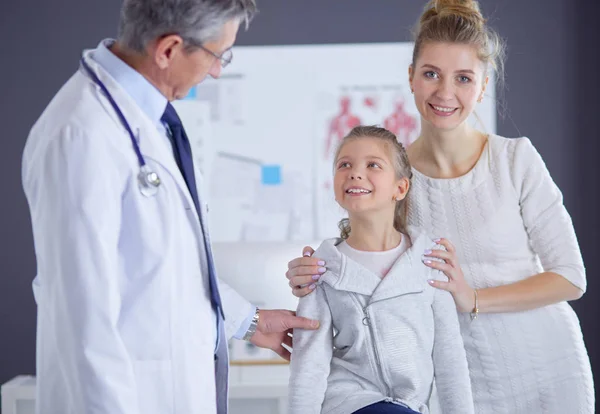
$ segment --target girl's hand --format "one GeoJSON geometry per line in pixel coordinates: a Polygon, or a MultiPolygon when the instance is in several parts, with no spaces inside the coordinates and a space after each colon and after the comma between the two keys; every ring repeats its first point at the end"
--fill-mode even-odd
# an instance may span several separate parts
{"type": "Polygon", "coordinates": [[[436,249],[425,251],[423,261],[426,266],[442,271],[448,278],[447,282],[432,280],[428,281],[433,287],[447,291],[451,293],[453,297],[459,312],[471,312],[474,308],[474,290],[465,281],[463,273],[456,256],[456,251],[451,242],[446,239],[443,238],[434,240],[437,244],[443,246],[446,250],[436,249]],[[441,261],[431,260],[433,258],[441,259],[441,261]]]}

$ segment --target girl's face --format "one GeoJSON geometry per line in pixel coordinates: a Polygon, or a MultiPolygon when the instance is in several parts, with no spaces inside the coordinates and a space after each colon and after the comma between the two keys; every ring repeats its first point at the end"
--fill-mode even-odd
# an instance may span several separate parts
{"type": "Polygon", "coordinates": [[[385,142],[377,138],[364,137],[350,140],[342,145],[335,165],[334,182],[334,188],[336,200],[340,206],[346,210],[350,215],[354,214],[387,211],[392,215],[396,203],[395,198],[402,199],[408,190],[408,179],[398,179],[390,155],[391,150],[385,142]]]}
{"type": "Polygon", "coordinates": [[[469,45],[452,43],[424,43],[414,65],[409,68],[410,85],[414,92],[415,102],[424,123],[437,129],[452,130],[465,122],[474,109],[478,100],[482,99],[488,79],[485,75],[484,63],[478,58],[475,48],[469,45]]]}

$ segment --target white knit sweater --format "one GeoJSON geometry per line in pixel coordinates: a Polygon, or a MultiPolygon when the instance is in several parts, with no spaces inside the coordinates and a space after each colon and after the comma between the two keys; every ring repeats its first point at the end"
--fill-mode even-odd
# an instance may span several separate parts
{"type": "MultiPolygon", "coordinates": [[[[467,281],[473,288],[486,288],[515,282],[544,271],[550,271],[560,274],[582,290],[586,289],[585,269],[570,217],[563,205],[562,195],[550,176],[541,157],[527,138],[509,139],[492,135],[475,167],[464,176],[453,179],[431,179],[415,170],[409,208],[409,224],[416,226],[435,236],[448,238],[457,248],[458,256],[467,281]]],[[[482,314],[472,323],[465,313],[459,317],[469,365],[476,412],[483,413],[545,413],[594,413],[594,392],[590,364],[577,317],[567,302],[557,304],[525,312],[482,314]]]]}

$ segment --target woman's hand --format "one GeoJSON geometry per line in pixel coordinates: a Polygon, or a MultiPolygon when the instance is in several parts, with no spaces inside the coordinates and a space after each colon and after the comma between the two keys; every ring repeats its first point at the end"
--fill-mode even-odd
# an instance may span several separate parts
{"type": "Polygon", "coordinates": [[[437,244],[443,246],[446,250],[438,249],[428,250],[424,252],[424,256],[423,263],[429,267],[442,271],[448,278],[447,282],[432,280],[428,281],[433,287],[447,291],[451,293],[453,297],[459,312],[471,312],[474,308],[474,290],[465,281],[463,273],[456,256],[456,251],[451,242],[446,239],[443,238],[434,240],[437,244]],[[441,261],[431,260],[433,258],[441,259],[441,261]]]}
{"type": "Polygon", "coordinates": [[[312,248],[307,246],[303,250],[303,257],[296,258],[288,263],[288,270],[286,273],[293,294],[297,297],[302,297],[312,293],[316,286],[316,283],[324,272],[326,271],[325,262],[317,258],[310,257],[315,252],[312,248]]]}

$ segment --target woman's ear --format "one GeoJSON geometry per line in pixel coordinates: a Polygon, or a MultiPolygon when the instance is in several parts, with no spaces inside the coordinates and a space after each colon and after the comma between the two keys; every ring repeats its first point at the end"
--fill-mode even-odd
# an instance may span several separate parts
{"type": "Polygon", "coordinates": [[[484,80],[482,85],[482,89],[478,99],[478,102],[481,102],[484,96],[485,91],[487,87],[489,80],[489,76],[486,76],[484,80]]]}

